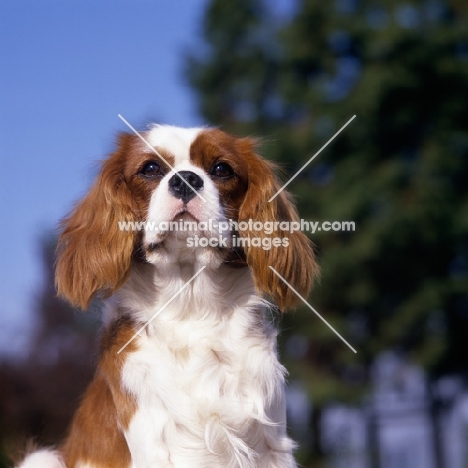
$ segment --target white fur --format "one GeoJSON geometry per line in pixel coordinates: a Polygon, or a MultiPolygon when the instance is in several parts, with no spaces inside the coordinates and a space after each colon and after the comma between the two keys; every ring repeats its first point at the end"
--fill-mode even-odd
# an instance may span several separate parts
{"type": "MultiPolygon", "coordinates": [[[[291,468],[296,466],[292,456],[293,443],[285,433],[284,367],[276,359],[276,332],[267,319],[265,303],[257,296],[249,270],[207,267],[194,282],[188,292],[184,293],[159,314],[137,341],[138,350],[128,356],[122,372],[122,386],[136,398],[138,410],[125,434],[136,467],[216,468],[222,466],[228,468],[291,468]]],[[[172,267],[146,266],[143,275],[152,278],[145,287],[159,289],[163,294],[156,295],[140,290],[138,295],[132,286],[142,275],[142,271],[135,271],[119,295],[118,302],[133,315],[134,310],[140,320],[147,320],[157,313],[161,305],[183,285],[185,280],[172,267]],[[140,297],[158,297],[155,303],[141,302],[140,297]]],[[[108,309],[108,319],[114,314],[108,309]]]]}
{"type": "Polygon", "coordinates": [[[65,464],[62,459],[60,455],[54,450],[42,449],[42,450],[29,454],[22,462],[17,468],[66,468],[65,464]]]}
{"type": "Polygon", "coordinates": [[[193,142],[200,132],[204,130],[203,128],[183,128],[166,125],[153,125],[149,131],[145,135],[145,140],[157,149],[163,149],[171,154],[175,159],[175,166],[185,161],[189,161],[190,155],[190,147],[193,142]]]}

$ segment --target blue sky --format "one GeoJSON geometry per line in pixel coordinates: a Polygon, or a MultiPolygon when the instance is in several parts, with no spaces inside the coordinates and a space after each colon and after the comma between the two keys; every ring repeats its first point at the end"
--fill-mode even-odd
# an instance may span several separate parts
{"type": "Polygon", "coordinates": [[[66,214],[75,200],[85,193],[96,172],[96,162],[111,151],[115,134],[126,128],[116,114],[121,114],[137,128],[143,128],[146,123],[155,121],[184,126],[204,124],[197,113],[195,97],[183,79],[184,52],[199,44],[201,17],[206,0],[72,0],[0,0],[0,208],[2,215],[0,234],[0,352],[19,353],[26,343],[33,319],[31,312],[34,296],[41,288],[40,238],[55,228],[60,218],[66,214]]]}

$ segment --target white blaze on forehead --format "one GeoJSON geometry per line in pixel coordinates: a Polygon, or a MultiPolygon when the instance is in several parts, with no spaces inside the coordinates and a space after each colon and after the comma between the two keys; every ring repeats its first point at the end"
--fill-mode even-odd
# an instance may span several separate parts
{"type": "Polygon", "coordinates": [[[154,147],[163,149],[171,154],[175,159],[174,166],[175,166],[190,159],[190,148],[192,143],[201,132],[205,130],[204,128],[186,128],[164,125],[155,125],[146,133],[145,138],[148,143],[154,147]]]}

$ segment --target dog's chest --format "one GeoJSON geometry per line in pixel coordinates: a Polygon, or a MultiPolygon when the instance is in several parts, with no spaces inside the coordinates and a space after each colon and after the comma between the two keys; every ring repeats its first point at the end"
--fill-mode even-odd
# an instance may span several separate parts
{"type": "Polygon", "coordinates": [[[263,444],[258,435],[258,426],[277,415],[271,413],[277,409],[282,394],[283,370],[276,357],[275,336],[262,329],[255,329],[245,315],[232,323],[206,320],[157,323],[153,336],[144,336],[138,339],[138,350],[129,354],[122,373],[122,385],[136,397],[138,409],[126,434],[128,440],[147,440],[149,444],[147,454],[154,453],[155,446],[171,460],[178,459],[187,461],[186,454],[199,453],[200,466],[190,458],[193,467],[217,466],[229,452],[227,445],[243,447],[249,439],[252,444],[263,444]]]}
{"type": "Polygon", "coordinates": [[[248,398],[248,393],[261,391],[261,388],[255,389],[255,385],[262,387],[262,382],[258,378],[258,368],[261,360],[276,358],[268,337],[260,330],[249,336],[248,331],[234,322],[227,321],[219,323],[203,319],[194,321],[164,322],[157,323],[153,336],[145,336],[138,340],[138,350],[130,354],[123,370],[122,378],[125,387],[139,399],[146,402],[159,400],[165,407],[172,406],[172,401],[177,401],[178,408],[186,413],[190,408],[194,411],[213,409],[228,403],[234,404],[248,398]]]}

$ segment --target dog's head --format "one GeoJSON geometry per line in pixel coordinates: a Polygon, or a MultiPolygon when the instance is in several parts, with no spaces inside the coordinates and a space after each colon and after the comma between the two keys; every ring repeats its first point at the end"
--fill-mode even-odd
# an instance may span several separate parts
{"type": "Polygon", "coordinates": [[[141,135],[144,141],[136,135],[123,134],[119,137],[117,150],[104,162],[97,180],[87,195],[63,222],[59,241],[56,279],[58,292],[73,304],[85,308],[96,293],[111,295],[125,282],[133,261],[143,261],[156,265],[174,262],[196,263],[219,267],[251,267],[257,290],[272,297],[282,310],[291,307],[298,301],[295,293],[268,267],[272,266],[300,295],[306,296],[318,271],[311,243],[301,231],[289,232],[281,228],[279,223],[297,221],[298,216],[289,196],[284,190],[271,199],[281,187],[274,173],[274,166],[256,154],[254,139],[236,138],[219,130],[202,128],[188,129],[166,126],[155,126],[141,135]]]}

